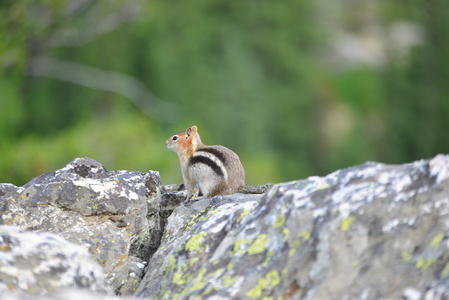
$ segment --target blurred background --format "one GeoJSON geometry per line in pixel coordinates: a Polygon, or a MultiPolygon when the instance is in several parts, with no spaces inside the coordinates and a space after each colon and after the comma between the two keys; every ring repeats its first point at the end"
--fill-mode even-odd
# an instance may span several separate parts
{"type": "Polygon", "coordinates": [[[76,157],[95,158],[109,170],[160,171],[164,184],[181,183],[182,178],[176,154],[166,149],[164,142],[167,138],[191,125],[197,124],[204,144],[224,144],[239,154],[246,169],[248,185],[301,179],[313,175],[324,175],[337,169],[369,161],[402,163],[449,152],[449,2],[445,0],[401,0],[397,1],[347,0],[222,1],[216,0],[169,1],[117,0],[1,0],[0,5],[0,181],[23,185],[33,177],[62,167],[76,157]]]}

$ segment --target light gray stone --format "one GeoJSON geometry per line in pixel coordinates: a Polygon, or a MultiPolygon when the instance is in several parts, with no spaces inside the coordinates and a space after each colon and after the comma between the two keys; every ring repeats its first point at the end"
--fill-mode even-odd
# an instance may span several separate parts
{"type": "Polygon", "coordinates": [[[119,171],[107,172],[101,164],[90,158],[77,158],[60,170],[44,174],[32,180],[21,188],[8,184],[0,185],[1,194],[0,199],[0,224],[14,225],[29,230],[51,232],[88,249],[96,261],[103,266],[108,281],[117,292],[126,284],[134,279],[128,269],[137,257],[143,260],[149,257],[150,232],[159,229],[159,188],[161,184],[159,174],[153,171],[146,173],[119,171]]]}
{"type": "MultiPolygon", "coordinates": [[[[0,223],[19,226],[34,231],[51,231],[89,250],[96,261],[103,265],[107,280],[116,293],[149,299],[279,299],[448,299],[449,282],[449,155],[439,155],[433,158],[402,165],[388,165],[371,162],[338,171],[323,177],[314,177],[275,185],[263,195],[249,195],[239,194],[195,199],[184,203],[185,196],[178,186],[159,189],[160,181],[157,172],[139,173],[122,171],[108,172],[98,163],[90,159],[77,159],[62,169],[38,177],[23,187],[0,183],[0,223]]],[[[65,299],[80,291],[63,291],[42,296],[38,300],[65,299]]],[[[4,296],[27,300],[29,295],[8,293],[4,296]]],[[[96,295],[88,293],[83,299],[96,295]]]]}
{"type": "Polygon", "coordinates": [[[23,231],[17,227],[1,225],[0,230],[0,295],[6,292],[21,292],[25,294],[44,294],[66,288],[74,288],[85,289],[96,292],[112,292],[111,288],[107,285],[102,267],[92,259],[86,248],[69,242],[54,234],[23,231]]]}
{"type": "Polygon", "coordinates": [[[280,184],[273,187],[263,197],[235,195],[204,199],[176,208],[169,218],[161,246],[149,262],[148,270],[135,295],[139,297],[164,298],[216,298],[261,299],[265,297],[291,299],[377,299],[382,298],[401,299],[404,290],[413,292],[412,296],[429,294],[432,285],[434,294],[442,295],[441,286],[445,284],[449,275],[449,156],[440,155],[434,158],[403,165],[391,165],[369,163],[338,171],[327,176],[280,184]]]}

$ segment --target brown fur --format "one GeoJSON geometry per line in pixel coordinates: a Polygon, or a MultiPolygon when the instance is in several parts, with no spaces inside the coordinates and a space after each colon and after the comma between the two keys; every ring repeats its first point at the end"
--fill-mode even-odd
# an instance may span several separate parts
{"type": "Polygon", "coordinates": [[[192,196],[194,190],[198,188],[203,194],[206,197],[236,193],[245,186],[245,172],[238,156],[231,150],[223,146],[207,146],[202,143],[198,131],[197,126],[191,126],[184,132],[178,133],[167,139],[166,144],[169,149],[177,153],[180,159],[181,167],[188,198],[192,196]]]}

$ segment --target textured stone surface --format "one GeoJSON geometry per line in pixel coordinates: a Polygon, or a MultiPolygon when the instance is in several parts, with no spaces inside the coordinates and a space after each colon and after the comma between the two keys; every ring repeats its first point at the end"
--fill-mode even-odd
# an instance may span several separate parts
{"type": "Polygon", "coordinates": [[[106,282],[102,267],[95,262],[84,247],[68,242],[56,235],[48,233],[25,232],[16,227],[2,225],[0,229],[0,299],[3,292],[10,291],[21,292],[25,294],[32,294],[37,291],[43,294],[65,288],[78,288],[103,293],[112,291],[106,282]]]}
{"type": "Polygon", "coordinates": [[[449,233],[449,157],[440,155],[432,159],[399,166],[370,163],[338,171],[325,177],[312,177],[305,180],[281,184],[274,187],[264,196],[227,196],[201,200],[186,206],[179,206],[169,218],[161,246],[149,262],[148,271],[135,295],[140,297],[167,298],[214,297],[249,299],[261,299],[265,297],[292,299],[346,299],[412,298],[417,295],[443,295],[449,275],[448,237],[449,233]]]}
{"type": "Polygon", "coordinates": [[[53,232],[70,241],[87,248],[92,255],[103,267],[109,283],[118,291],[122,288],[129,290],[127,285],[130,281],[136,286],[134,273],[128,270],[144,265],[142,260],[148,258],[151,231],[158,228],[159,194],[160,179],[157,172],[142,173],[122,171],[107,172],[101,164],[90,158],[77,158],[60,170],[44,174],[32,180],[23,187],[18,187],[8,184],[0,185],[3,196],[0,196],[0,224],[15,225],[28,230],[53,232]]]}
{"type": "Polygon", "coordinates": [[[12,293],[0,295],[0,299],[5,300],[120,300],[132,300],[137,298],[127,297],[118,297],[111,295],[101,293],[91,292],[85,290],[75,289],[68,289],[62,290],[49,294],[43,295],[28,295],[24,294],[12,293]]]}
{"type": "MultiPolygon", "coordinates": [[[[62,170],[42,175],[23,187],[0,184],[0,223],[19,226],[34,231],[52,231],[72,242],[87,248],[96,261],[102,264],[109,283],[116,292],[146,299],[266,299],[396,299],[449,299],[449,155],[440,155],[430,159],[402,165],[368,163],[337,171],[324,177],[315,177],[275,185],[264,195],[232,195],[197,199],[183,204],[183,193],[172,187],[159,190],[160,181],[156,173],[108,172],[98,163],[89,159],[77,159],[62,170]]],[[[40,300],[80,298],[89,299],[93,294],[70,290],[44,296],[40,300]]],[[[35,299],[25,294],[7,294],[5,299],[35,299]]]]}

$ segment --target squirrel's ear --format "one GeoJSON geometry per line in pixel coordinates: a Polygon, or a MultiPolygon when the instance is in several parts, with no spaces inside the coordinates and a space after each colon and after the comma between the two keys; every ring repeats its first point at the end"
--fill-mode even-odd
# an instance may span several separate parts
{"type": "Polygon", "coordinates": [[[197,126],[194,125],[186,129],[186,135],[189,136],[190,136],[191,132],[194,131],[192,132],[197,132],[197,126]]]}

